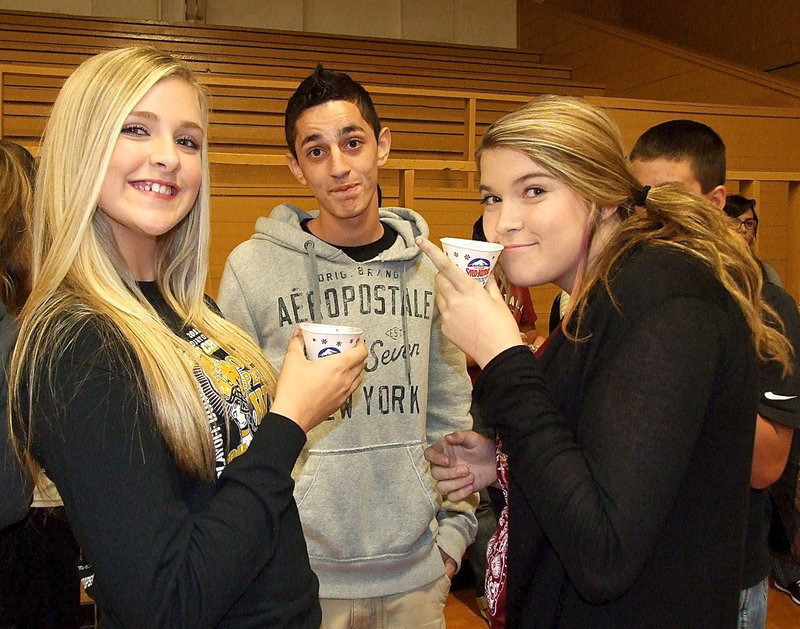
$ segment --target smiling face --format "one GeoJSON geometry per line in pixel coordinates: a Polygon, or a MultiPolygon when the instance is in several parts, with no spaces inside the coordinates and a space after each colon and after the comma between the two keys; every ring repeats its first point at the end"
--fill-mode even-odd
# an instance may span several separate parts
{"type": "Polygon", "coordinates": [[[335,100],[312,107],[302,113],[295,124],[295,146],[297,158],[287,153],[288,165],[296,178],[310,189],[320,206],[320,222],[330,229],[341,232],[360,230],[365,223],[378,225],[378,168],[386,163],[390,147],[390,131],[384,127],[377,139],[371,126],[363,117],[356,105],[348,101],[335,100]]]}
{"type": "Polygon", "coordinates": [[[555,178],[536,162],[521,152],[513,149],[498,147],[484,151],[480,159],[481,182],[480,187],[485,207],[483,222],[487,239],[504,245],[501,261],[510,281],[520,286],[535,286],[551,282],[568,292],[572,292],[581,262],[586,256],[586,240],[590,225],[590,216],[587,202],[570,188],[555,178]]]}
{"type": "Polygon", "coordinates": [[[126,118],[114,148],[101,190],[98,206],[108,219],[120,253],[137,280],[153,280],[158,239],[176,226],[190,212],[196,201],[202,178],[201,149],[203,139],[202,116],[197,94],[189,83],[178,77],[169,77],[156,83],[136,105],[126,118]]]}

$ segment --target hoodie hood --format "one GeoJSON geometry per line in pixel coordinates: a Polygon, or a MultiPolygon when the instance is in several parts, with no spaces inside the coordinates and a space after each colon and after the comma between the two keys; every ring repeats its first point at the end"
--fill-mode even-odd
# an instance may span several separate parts
{"type": "MultiPolygon", "coordinates": [[[[318,258],[337,264],[350,264],[352,260],[339,249],[305,232],[301,226],[302,221],[317,217],[320,211],[307,212],[290,204],[281,204],[273,209],[269,217],[260,217],[256,224],[256,232],[251,239],[269,241],[284,248],[305,254],[308,258],[305,267],[308,283],[312,286],[313,322],[323,322],[318,315],[322,312],[319,265],[318,258]]],[[[396,263],[399,267],[401,295],[406,291],[407,264],[422,254],[414,241],[416,236],[429,236],[429,228],[425,220],[417,213],[407,208],[390,207],[378,209],[380,221],[394,229],[398,235],[393,245],[371,261],[377,263],[396,263]]],[[[401,318],[401,328],[404,345],[408,347],[408,323],[405,314],[401,318]]],[[[411,368],[410,359],[407,352],[404,356],[405,380],[411,383],[411,368]]]]}
{"type": "MultiPolygon", "coordinates": [[[[265,239],[298,252],[307,252],[309,241],[314,244],[316,255],[330,261],[339,262],[349,261],[349,257],[339,249],[312,236],[302,230],[301,224],[303,220],[315,218],[320,214],[318,210],[307,212],[291,204],[281,204],[274,208],[269,217],[260,217],[255,224],[256,233],[251,238],[256,240],[265,239]]],[[[388,262],[412,260],[421,252],[415,243],[415,238],[419,236],[429,237],[428,223],[418,214],[410,209],[398,207],[389,207],[378,210],[381,222],[391,226],[400,236],[390,248],[379,255],[375,260],[388,262]]]]}

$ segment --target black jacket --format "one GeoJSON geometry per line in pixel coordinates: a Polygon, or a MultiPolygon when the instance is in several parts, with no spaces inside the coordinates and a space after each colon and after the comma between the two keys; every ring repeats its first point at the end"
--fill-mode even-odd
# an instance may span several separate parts
{"type": "Polygon", "coordinates": [[[475,398],[487,423],[497,427],[510,468],[507,628],[694,628],[735,628],[757,398],[756,359],[748,328],[729,294],[694,257],[667,247],[638,248],[624,259],[611,284],[616,307],[602,286],[592,295],[576,344],[557,331],[537,362],[526,348],[510,348],[487,365],[476,383],[475,398]]]}
{"type": "Polygon", "coordinates": [[[5,305],[0,302],[0,529],[9,525],[23,518],[27,512],[32,500],[32,486],[30,475],[23,469],[11,447],[8,426],[7,408],[8,402],[7,371],[12,350],[18,333],[17,323],[7,311],[5,305]]]}

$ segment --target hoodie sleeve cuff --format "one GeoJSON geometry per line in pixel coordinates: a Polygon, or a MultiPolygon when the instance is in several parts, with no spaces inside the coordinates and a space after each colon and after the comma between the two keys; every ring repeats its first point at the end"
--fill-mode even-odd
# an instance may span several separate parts
{"type": "Polygon", "coordinates": [[[438,547],[456,562],[458,570],[460,570],[463,556],[467,548],[474,540],[477,533],[477,520],[475,516],[475,509],[479,502],[479,494],[475,493],[459,503],[469,508],[467,512],[450,511],[443,509],[438,514],[439,529],[436,541],[438,547]]]}

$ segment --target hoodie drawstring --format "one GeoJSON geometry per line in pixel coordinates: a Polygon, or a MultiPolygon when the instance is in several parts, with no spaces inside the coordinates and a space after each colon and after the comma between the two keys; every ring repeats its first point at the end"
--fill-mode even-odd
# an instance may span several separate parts
{"type": "MultiPolygon", "coordinates": [[[[305,241],[304,248],[308,256],[310,264],[306,268],[308,276],[308,282],[312,289],[313,308],[312,317],[312,322],[319,322],[322,316],[318,265],[314,241],[310,239],[305,241]]],[[[411,365],[409,353],[410,349],[408,334],[407,312],[405,307],[406,285],[406,264],[403,262],[400,273],[401,315],[401,321],[403,341],[403,356],[407,383],[411,386],[411,365]]]]}
{"type": "Polygon", "coordinates": [[[312,315],[312,322],[318,322],[321,317],[321,303],[318,266],[314,241],[310,239],[304,243],[304,247],[309,257],[310,263],[306,268],[308,275],[308,282],[312,289],[313,308],[312,315]]]}
{"type": "Polygon", "coordinates": [[[408,384],[411,385],[411,380],[410,347],[408,338],[407,321],[407,314],[405,310],[406,280],[406,264],[403,262],[400,275],[401,287],[401,316],[403,340],[404,347],[403,352],[407,381],[408,384]]]}

